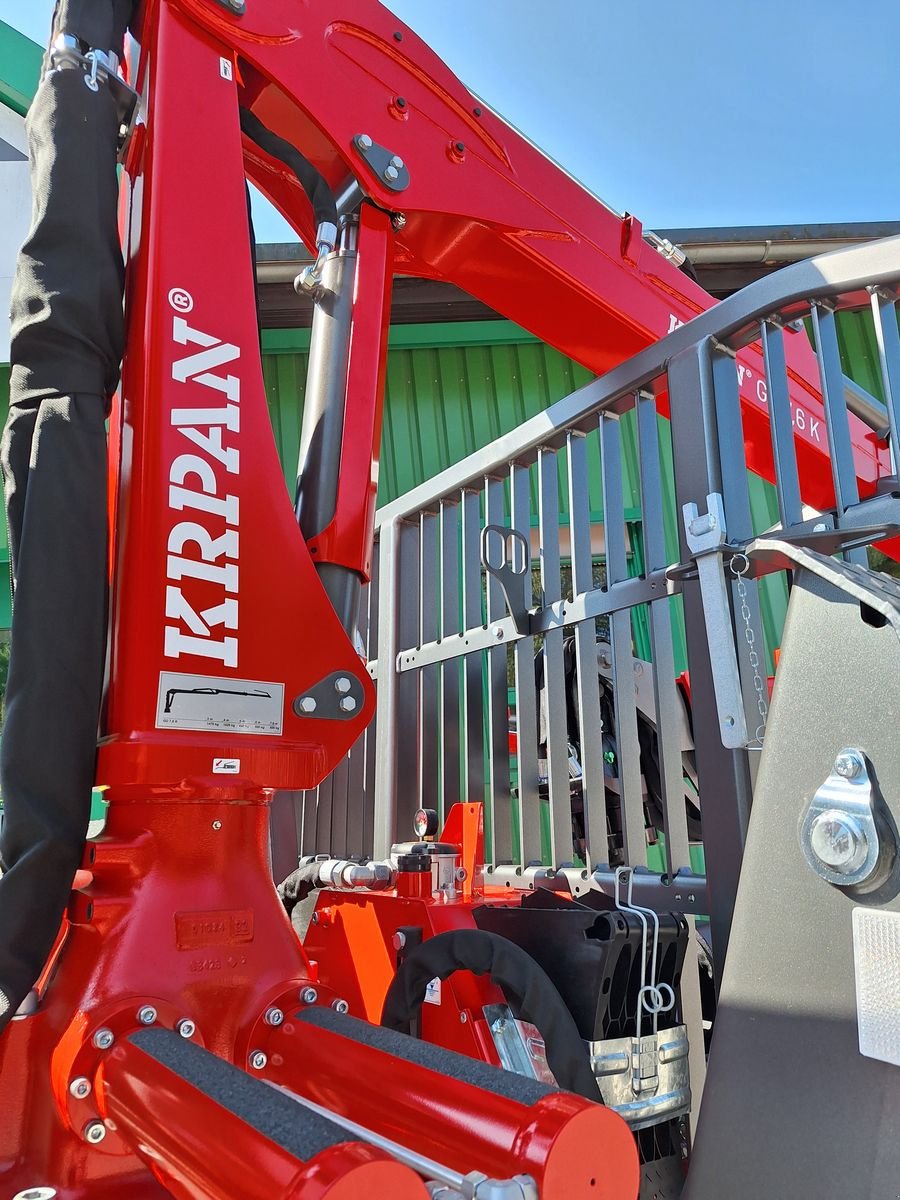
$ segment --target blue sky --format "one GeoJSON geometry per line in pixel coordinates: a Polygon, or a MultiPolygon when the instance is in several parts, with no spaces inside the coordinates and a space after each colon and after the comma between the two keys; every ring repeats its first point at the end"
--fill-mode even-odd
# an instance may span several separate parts
{"type": "MultiPolygon", "coordinates": [[[[900,185],[895,126],[900,103],[900,7],[895,0],[872,0],[854,5],[845,0],[683,0],[678,6],[666,0],[424,0],[391,0],[389,7],[427,41],[472,89],[615,209],[633,211],[648,228],[719,225],[839,222],[900,219],[900,185]]],[[[0,0],[0,18],[43,42],[53,0],[0,0]]],[[[260,240],[279,240],[288,229],[274,213],[258,216],[260,240]]]]}

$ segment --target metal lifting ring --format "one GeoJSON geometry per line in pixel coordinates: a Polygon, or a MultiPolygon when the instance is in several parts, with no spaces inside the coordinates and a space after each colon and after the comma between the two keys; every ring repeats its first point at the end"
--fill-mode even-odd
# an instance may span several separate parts
{"type": "Polygon", "coordinates": [[[738,551],[732,555],[729,565],[730,569],[735,576],[739,577],[744,575],[749,571],[750,565],[748,556],[743,552],[738,551]],[[739,570],[736,565],[739,559],[743,559],[743,565],[739,570]]]}

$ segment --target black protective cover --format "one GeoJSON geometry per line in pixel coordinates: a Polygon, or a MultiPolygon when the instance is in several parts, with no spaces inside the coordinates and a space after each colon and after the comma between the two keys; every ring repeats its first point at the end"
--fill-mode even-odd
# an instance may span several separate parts
{"type": "MultiPolygon", "coordinates": [[[[105,652],[107,591],[106,418],[110,396],[117,386],[123,343],[122,291],[124,270],[117,232],[117,116],[115,102],[105,85],[90,91],[80,69],[55,70],[42,79],[27,119],[33,191],[32,227],[18,258],[12,296],[10,411],[1,447],[14,595],[11,655],[0,766],[5,815],[0,846],[0,1029],[33,986],[53,945],[82,854],[89,816],[105,652]]],[[[131,0],[61,0],[53,32],[71,32],[86,44],[120,53],[131,0]]]]}

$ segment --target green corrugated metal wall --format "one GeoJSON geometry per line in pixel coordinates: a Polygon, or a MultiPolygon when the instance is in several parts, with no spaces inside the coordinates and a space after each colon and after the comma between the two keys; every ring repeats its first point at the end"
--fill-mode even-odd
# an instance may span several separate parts
{"type": "MultiPolygon", "coordinates": [[[[591,373],[506,321],[395,327],[392,331],[387,373],[385,415],[378,503],[387,503],[592,380],[591,373]]],[[[264,336],[264,363],[269,409],[286,478],[292,483],[295,477],[309,333],[301,331],[268,331],[264,336]]],[[[626,518],[633,523],[634,569],[640,569],[638,453],[633,418],[623,419],[623,465],[626,518]]],[[[763,615],[769,646],[778,645],[786,604],[786,588],[782,579],[766,581],[763,615]]],[[[762,531],[778,519],[773,487],[751,476],[751,504],[757,531],[762,531]]],[[[598,444],[595,437],[588,441],[591,520],[602,523],[602,488],[598,444]]],[[[674,558],[678,544],[675,508],[669,504],[664,515],[668,548],[674,558]]],[[[649,639],[642,613],[634,625],[638,652],[649,658],[649,639]]],[[[562,524],[569,521],[564,469],[561,464],[559,500],[562,524]]],[[[659,440],[665,472],[672,479],[670,439],[664,432],[659,440]]],[[[680,614],[676,618],[676,659],[682,668],[686,660],[680,614]]],[[[533,491],[532,512],[537,514],[537,494],[533,491]]]]}

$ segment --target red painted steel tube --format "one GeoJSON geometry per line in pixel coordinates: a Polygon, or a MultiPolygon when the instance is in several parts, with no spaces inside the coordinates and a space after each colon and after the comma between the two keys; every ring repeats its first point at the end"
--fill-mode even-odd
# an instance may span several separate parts
{"type": "Polygon", "coordinates": [[[266,1077],[354,1122],[464,1174],[476,1169],[493,1178],[508,1178],[524,1173],[534,1177],[542,1200],[635,1200],[639,1184],[639,1165],[634,1138],[624,1121],[612,1111],[567,1092],[551,1092],[530,1106],[486,1090],[305,1022],[292,1020],[278,1035],[279,1054],[271,1056],[266,1077]]]}
{"type": "Polygon", "coordinates": [[[361,1197],[391,1196],[391,1200],[426,1200],[427,1193],[422,1181],[413,1171],[373,1147],[350,1141],[331,1146],[304,1162],[257,1131],[252,1126],[125,1039],[110,1053],[100,1073],[98,1094],[102,1097],[103,1113],[177,1200],[184,1200],[262,1200],[357,1200],[361,1197]]]}

